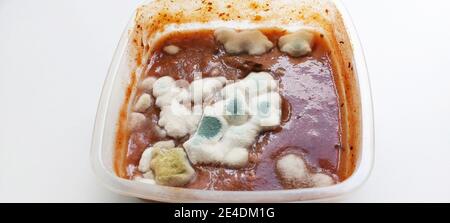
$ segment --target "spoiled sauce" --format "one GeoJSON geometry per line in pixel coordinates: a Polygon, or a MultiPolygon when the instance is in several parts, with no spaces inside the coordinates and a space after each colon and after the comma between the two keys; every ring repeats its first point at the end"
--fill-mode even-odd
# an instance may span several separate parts
{"type": "MultiPolygon", "coordinates": [[[[315,46],[311,55],[300,58],[293,58],[281,52],[275,47],[269,52],[260,56],[238,55],[229,55],[214,38],[213,31],[209,30],[175,33],[162,39],[156,44],[148,65],[145,75],[155,77],[170,76],[177,80],[182,79],[190,82],[194,80],[196,74],[202,74],[203,78],[207,77],[222,76],[232,80],[242,79],[251,71],[267,71],[280,83],[280,93],[283,99],[282,106],[282,122],[280,127],[272,131],[265,132],[259,135],[249,150],[249,166],[237,170],[216,166],[198,165],[194,166],[196,173],[195,179],[188,183],[187,188],[234,191],[241,190],[245,191],[260,190],[279,190],[285,188],[280,181],[275,170],[276,161],[281,154],[292,153],[302,155],[310,168],[323,170],[339,179],[338,168],[341,143],[339,100],[334,81],[330,55],[330,49],[323,38],[319,36],[315,38],[315,46]],[[180,52],[175,55],[164,54],[163,48],[168,45],[175,45],[181,48],[180,52]]],[[[130,179],[140,174],[137,168],[141,155],[146,148],[161,140],[170,140],[170,137],[162,138],[157,135],[154,129],[157,123],[160,110],[155,105],[145,113],[148,122],[140,128],[129,133],[125,166],[127,175],[130,179]]],[[[263,30],[264,34],[276,45],[279,38],[286,33],[279,30],[263,30]]],[[[174,141],[180,145],[189,138],[185,138],[174,141]]],[[[137,94],[142,93],[138,90],[137,94]]]]}

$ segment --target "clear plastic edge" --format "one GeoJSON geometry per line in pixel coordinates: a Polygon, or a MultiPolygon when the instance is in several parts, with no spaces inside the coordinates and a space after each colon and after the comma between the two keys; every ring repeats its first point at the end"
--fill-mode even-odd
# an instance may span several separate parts
{"type": "Polygon", "coordinates": [[[372,94],[369,76],[361,43],[351,18],[347,10],[341,0],[332,0],[341,14],[347,32],[353,47],[353,57],[360,89],[362,118],[362,146],[361,156],[353,175],[346,180],[336,185],[330,187],[275,191],[213,191],[176,188],[154,185],[150,185],[120,178],[106,169],[101,156],[104,129],[107,109],[110,102],[112,89],[113,84],[117,77],[119,63],[124,55],[129,41],[129,30],[134,23],[132,18],[127,27],[123,32],[106,77],[98,106],[92,138],[90,157],[92,167],[95,174],[103,185],[113,191],[123,195],[145,199],[168,202],[323,202],[336,199],[346,195],[360,187],[368,178],[372,170],[374,162],[374,137],[374,122],[372,94]]]}

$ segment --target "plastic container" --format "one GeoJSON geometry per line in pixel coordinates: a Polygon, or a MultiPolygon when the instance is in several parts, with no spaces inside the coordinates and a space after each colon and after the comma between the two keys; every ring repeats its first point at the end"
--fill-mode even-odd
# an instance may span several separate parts
{"type": "Polygon", "coordinates": [[[150,6],[138,9],[135,16],[126,28],[121,38],[104,84],[96,118],[91,150],[91,162],[95,173],[102,182],[110,189],[121,194],[151,200],[174,202],[273,202],[328,201],[346,194],[361,186],[368,177],[372,168],[374,157],[374,137],[373,114],[371,91],[368,74],[362,49],[350,17],[340,1],[318,0],[283,1],[243,1],[232,0],[224,1],[190,1],[176,0],[157,2],[149,1],[150,6]],[[139,78],[139,66],[132,60],[136,52],[131,46],[137,20],[142,19],[152,20],[159,19],[156,15],[163,14],[175,15],[166,21],[166,26],[155,23],[149,28],[154,28],[154,33],[149,33],[151,37],[148,41],[156,40],[161,34],[184,29],[193,29],[210,28],[226,26],[242,29],[260,27],[282,27],[286,29],[297,29],[300,25],[315,26],[328,32],[332,32],[335,37],[336,47],[342,54],[342,58],[348,59],[348,77],[337,78],[343,81],[342,89],[354,89],[346,93],[352,102],[343,114],[355,112],[356,116],[346,123],[350,137],[354,137],[356,144],[352,146],[357,151],[347,155],[354,159],[349,177],[342,182],[332,187],[276,191],[234,192],[197,190],[151,185],[118,177],[114,171],[114,165],[115,137],[117,132],[120,109],[124,102],[126,89],[130,82],[130,73],[135,72],[139,78]],[[198,5],[205,14],[198,14],[198,5]]]}

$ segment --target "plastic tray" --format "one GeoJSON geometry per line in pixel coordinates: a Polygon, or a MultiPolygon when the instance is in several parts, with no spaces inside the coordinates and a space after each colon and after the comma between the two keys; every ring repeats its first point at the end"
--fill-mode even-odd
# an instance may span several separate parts
{"type": "Polygon", "coordinates": [[[151,200],[174,202],[287,202],[310,201],[328,201],[346,194],[361,186],[368,177],[372,168],[374,157],[374,139],[373,112],[370,83],[362,48],[350,17],[340,1],[316,0],[284,1],[240,1],[235,0],[221,1],[209,1],[215,7],[210,14],[196,14],[194,7],[205,6],[199,1],[190,1],[177,0],[171,1],[146,2],[150,7],[138,9],[125,30],[120,40],[103,87],[96,118],[91,150],[91,164],[96,175],[109,189],[121,194],[151,200]],[[352,88],[356,91],[353,105],[359,113],[355,123],[350,123],[349,128],[358,128],[358,142],[353,172],[347,179],[332,187],[290,190],[243,192],[194,190],[182,188],[175,188],[156,185],[151,185],[118,177],[113,169],[115,145],[115,138],[118,126],[117,122],[121,106],[124,102],[125,90],[130,82],[130,74],[134,71],[139,76],[139,68],[133,60],[132,40],[136,22],[136,18],[142,18],[144,10],[148,19],[161,12],[176,15],[172,21],[167,22],[163,32],[155,30],[147,45],[155,40],[164,33],[185,29],[196,29],[228,26],[238,28],[273,27],[282,27],[286,29],[296,29],[301,25],[314,26],[321,29],[323,24],[317,21],[316,13],[324,17],[329,26],[325,27],[329,32],[333,32],[335,36],[351,45],[341,49],[349,61],[349,68],[354,77],[350,82],[352,88]],[[226,13],[221,15],[211,14],[219,11],[226,13]],[[305,10],[297,15],[297,10],[305,10]],[[235,6],[229,8],[229,4],[235,6]],[[228,17],[222,17],[228,13],[228,17]],[[181,11],[186,13],[177,14],[181,11]]]}

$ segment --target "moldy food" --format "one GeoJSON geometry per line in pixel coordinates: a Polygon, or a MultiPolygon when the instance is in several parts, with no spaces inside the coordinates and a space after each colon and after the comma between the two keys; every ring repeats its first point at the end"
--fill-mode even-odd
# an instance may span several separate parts
{"type": "Polygon", "coordinates": [[[341,180],[338,172],[341,142],[340,113],[340,103],[333,77],[335,72],[328,43],[323,35],[311,29],[300,28],[293,33],[278,29],[240,30],[220,27],[219,29],[178,32],[163,36],[154,46],[144,73],[139,82],[131,109],[126,118],[127,126],[127,150],[125,160],[120,161],[116,168],[122,170],[121,177],[150,184],[212,190],[275,190],[331,186],[341,180]]]}

